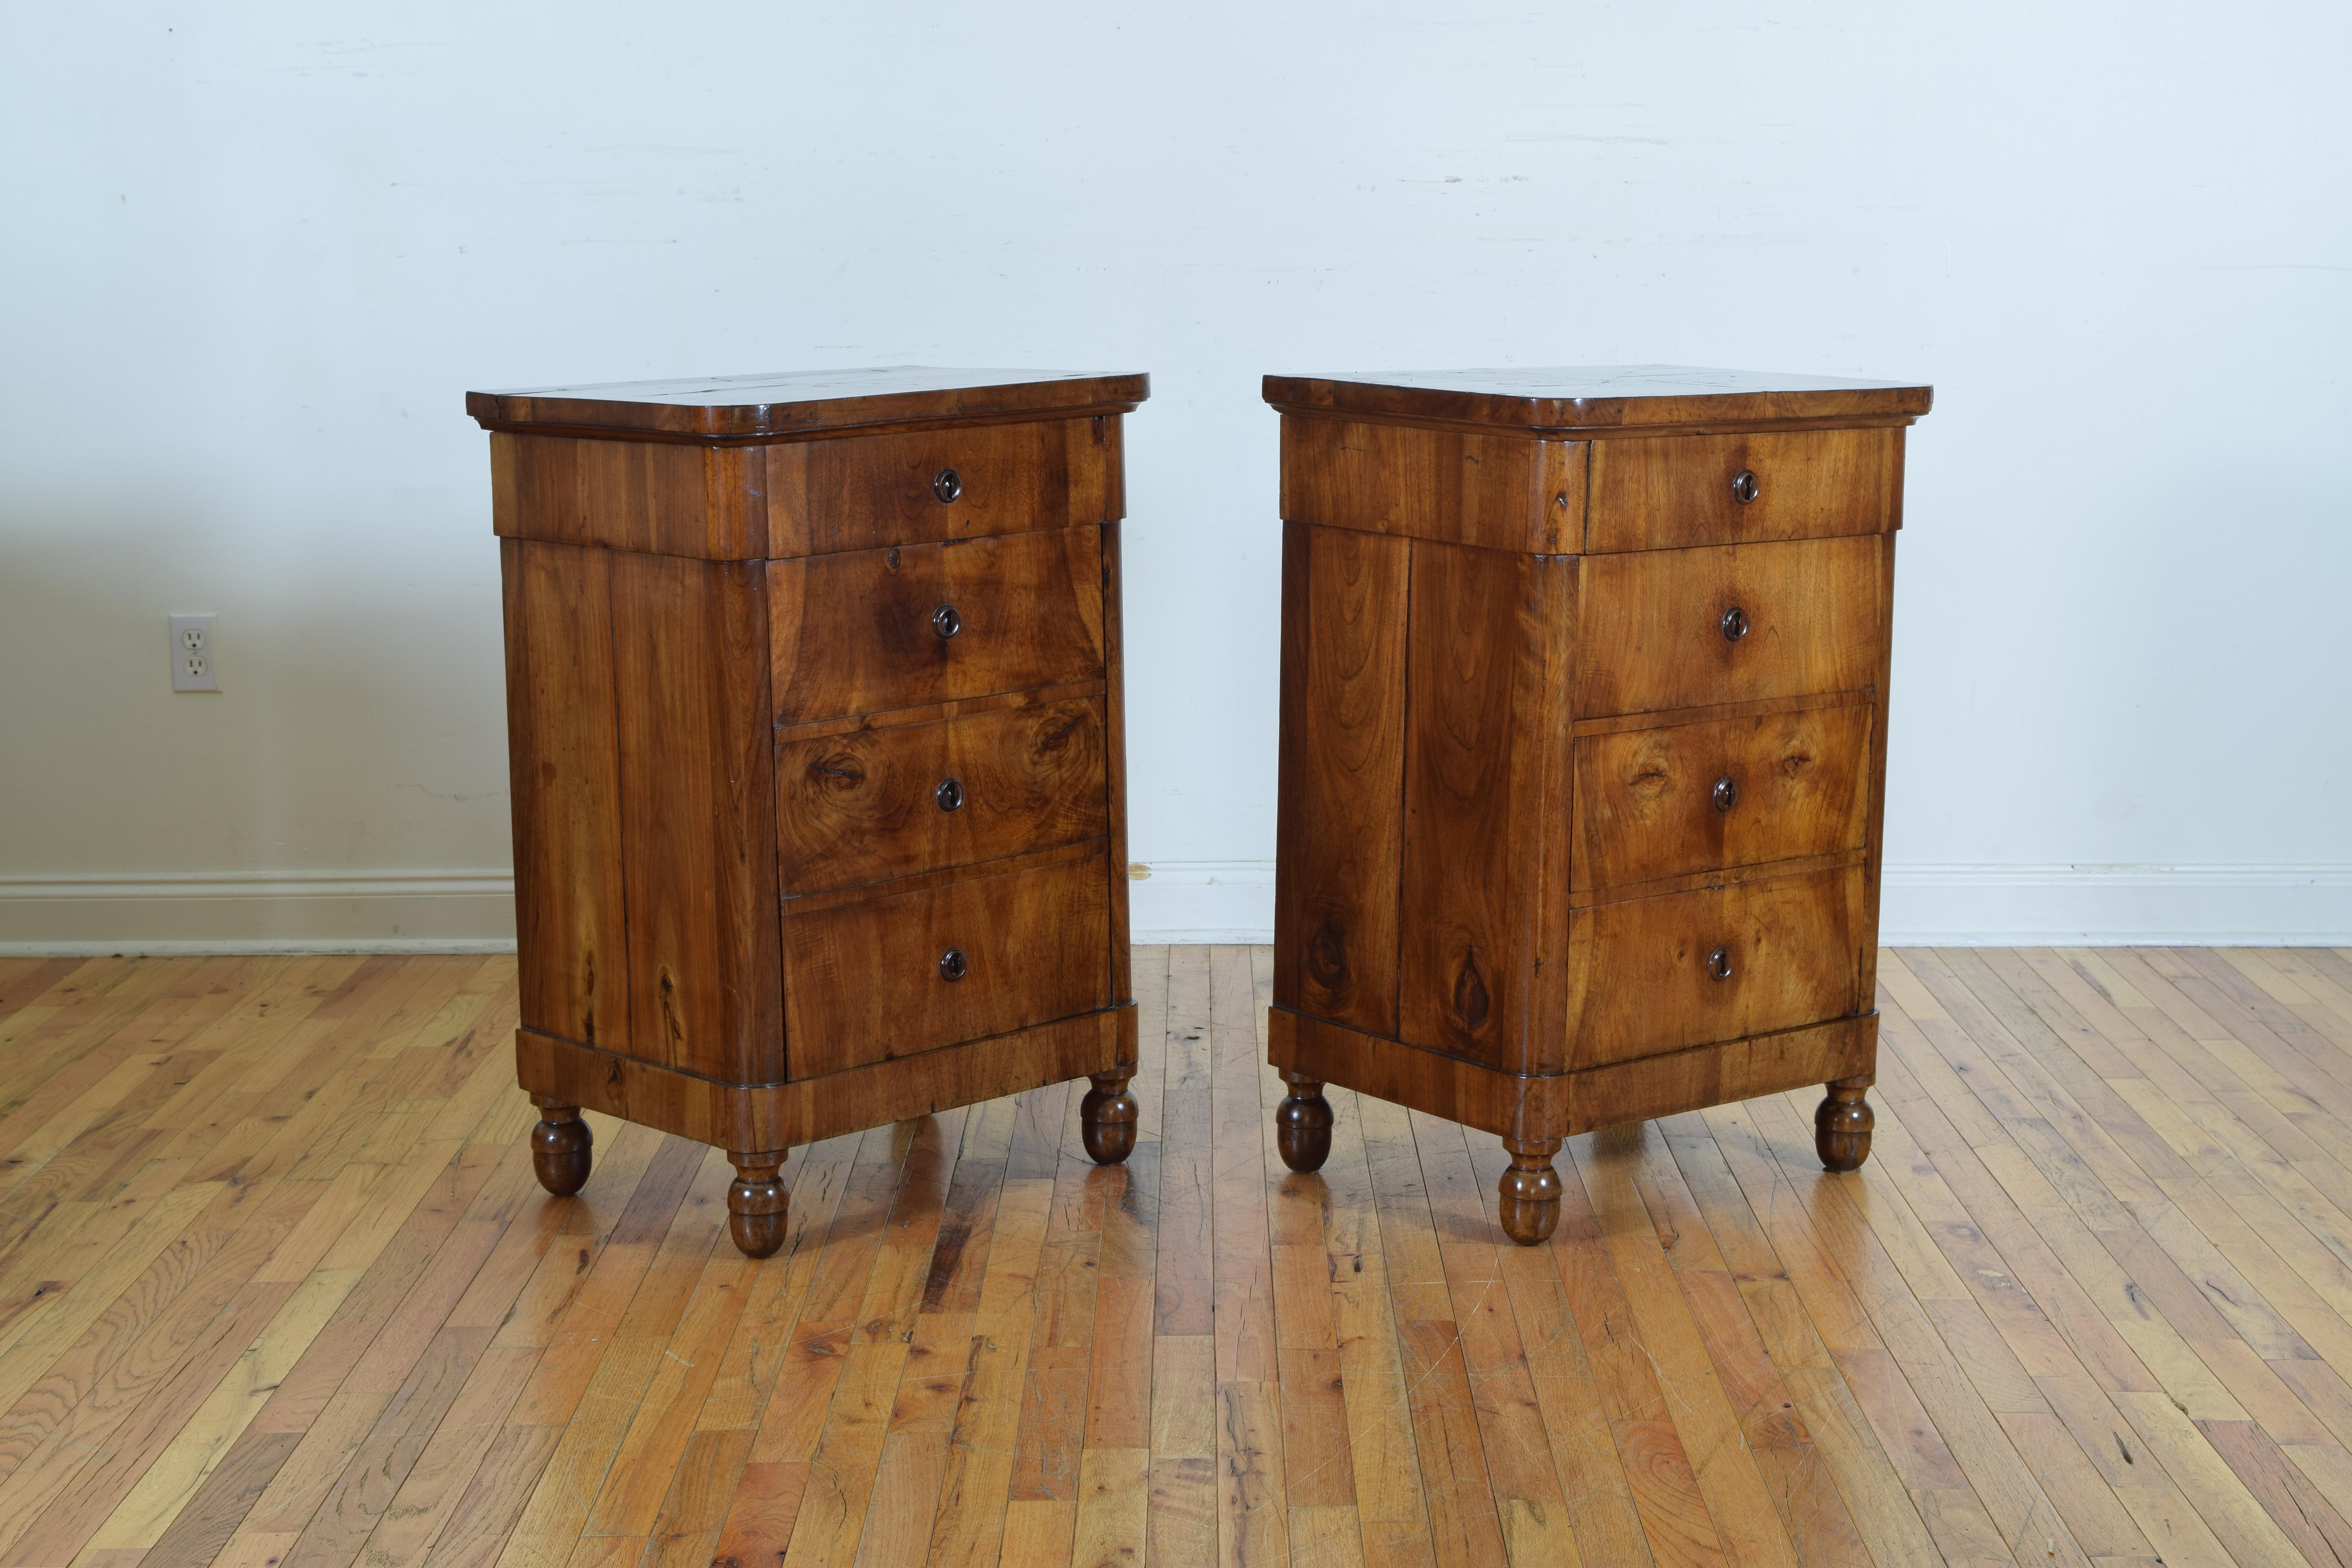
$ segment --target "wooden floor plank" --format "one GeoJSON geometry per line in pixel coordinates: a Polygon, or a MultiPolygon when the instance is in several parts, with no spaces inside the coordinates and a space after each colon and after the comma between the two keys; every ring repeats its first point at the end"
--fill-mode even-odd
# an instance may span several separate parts
{"type": "Polygon", "coordinates": [[[522,1140],[535,1114],[511,1084],[511,956],[0,960],[0,1568],[365,1568],[948,1563],[1840,1563],[1989,1561],[2181,1565],[2352,1561],[2352,959],[2332,950],[1906,950],[1883,959],[1876,1152],[1859,1173],[1825,1177],[1811,1153],[1810,1095],[1780,1096],[1579,1139],[1562,1152],[1563,1220],[1549,1247],[1510,1247],[1493,1225],[1503,1151],[1487,1136],[1337,1089],[1331,1159],[1311,1177],[1282,1168],[1269,1119],[1283,1087],[1264,1064],[1266,949],[1137,948],[1139,1144],[1125,1167],[1094,1167],[1076,1138],[1079,1086],[1060,1085],[793,1152],[786,1249],[755,1265],[724,1242],[724,1159],[597,1115],[594,1173],[577,1199],[541,1194],[522,1140]]]}

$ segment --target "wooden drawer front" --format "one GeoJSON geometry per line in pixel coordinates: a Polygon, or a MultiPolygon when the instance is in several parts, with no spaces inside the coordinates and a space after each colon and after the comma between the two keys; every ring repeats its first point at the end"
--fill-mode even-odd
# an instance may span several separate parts
{"type": "Polygon", "coordinates": [[[1581,892],[1734,867],[1751,866],[1861,848],[1865,841],[1872,708],[1855,703],[1754,717],[1585,736],[1574,742],[1575,832],[1570,889],[1581,892]]]}
{"type": "Polygon", "coordinates": [[[1108,860],[1096,856],[795,914],[788,902],[784,918],[786,1059],[795,1080],[906,1056],[1108,1005],[1108,860]],[[951,949],[963,953],[964,973],[955,981],[943,977],[940,960],[951,949]]]}
{"type": "Polygon", "coordinates": [[[1095,696],[1004,709],[938,721],[874,729],[780,743],[777,752],[780,865],[784,893],[793,896],[982,861],[1103,837],[1108,832],[1103,697],[1095,696]]]}
{"type": "Polygon", "coordinates": [[[1105,417],[890,433],[779,446],[765,448],[770,553],[780,557],[1069,527],[1111,521],[1120,513],[1117,457],[1118,420],[1105,417]]]}
{"type": "Polygon", "coordinates": [[[1604,440],[1591,444],[1587,550],[1602,552],[1882,532],[1899,526],[1902,439],[1900,428],[1864,429],[1604,440]],[[1734,489],[1743,473],[1750,484],[1734,489]]]}
{"type": "Polygon", "coordinates": [[[772,563],[769,567],[774,689],[781,721],[792,722],[886,710],[1096,678],[1104,673],[1103,575],[1100,528],[1087,527],[960,542],[832,554],[772,563]],[[957,627],[952,636],[939,636],[935,617],[951,606],[957,627]]]}
{"type": "Polygon", "coordinates": [[[1585,557],[1583,563],[1575,713],[1579,719],[1872,688],[1875,681],[1884,632],[1890,539],[1876,536],[1585,557]],[[1737,610],[1746,628],[1736,639],[1726,636],[1726,616],[1737,610]]]}
{"type": "Polygon", "coordinates": [[[1568,1067],[1576,1069],[1846,1016],[1866,1010],[1858,991],[1864,949],[1875,939],[1867,919],[1863,870],[1850,868],[1600,906],[1572,914],[1569,943],[1570,1013],[1568,1067]],[[1729,977],[1715,978],[1709,962],[1720,951],[1729,977]]]}

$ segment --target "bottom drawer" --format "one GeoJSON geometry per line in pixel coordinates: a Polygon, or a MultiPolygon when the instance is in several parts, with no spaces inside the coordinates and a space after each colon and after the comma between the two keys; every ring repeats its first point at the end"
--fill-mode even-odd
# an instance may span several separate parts
{"type": "Polygon", "coordinates": [[[1869,927],[1864,870],[1849,868],[1593,907],[1572,914],[1570,933],[1569,1068],[1577,1069],[1851,1016],[1868,1008],[1859,992],[1864,953],[1875,936],[1869,927]]]}
{"type": "Polygon", "coordinates": [[[785,1055],[790,1079],[801,1079],[997,1034],[1107,1006],[1109,1001],[1108,861],[1097,855],[794,914],[789,903],[784,914],[785,1055]]]}

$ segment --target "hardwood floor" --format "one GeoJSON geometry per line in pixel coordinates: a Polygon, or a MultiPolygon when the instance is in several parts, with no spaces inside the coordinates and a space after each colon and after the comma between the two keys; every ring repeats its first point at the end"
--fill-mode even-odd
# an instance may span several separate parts
{"type": "Polygon", "coordinates": [[[1142,1137],[1123,1170],[1084,1160],[1068,1085],[796,1151],[788,1249],[762,1265],[726,1245],[722,1156],[596,1117],[596,1173],[578,1199],[548,1199],[533,1183],[510,1059],[511,958],[0,959],[0,1568],[397,1568],[424,1563],[542,1568],[916,1563],[1675,1564],[2352,1563],[2352,959],[2329,950],[1895,951],[1884,958],[1875,1157],[1854,1177],[1818,1170],[1807,1095],[1769,1099],[1573,1141],[1562,1160],[1564,1220],[1548,1247],[1511,1247],[1489,1221],[1501,1148],[1451,1124],[1334,1090],[1335,1150],[1321,1177],[1290,1176],[1272,1155],[1265,949],[1140,948],[1142,1137]]]}

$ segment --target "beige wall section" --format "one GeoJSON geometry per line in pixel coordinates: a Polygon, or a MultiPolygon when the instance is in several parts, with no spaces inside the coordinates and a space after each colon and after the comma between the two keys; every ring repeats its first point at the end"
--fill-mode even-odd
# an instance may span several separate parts
{"type": "Polygon", "coordinates": [[[492,942],[511,931],[496,887],[509,866],[497,574],[485,437],[460,412],[467,387],[907,362],[1149,370],[1156,395],[1129,422],[1126,555],[1130,800],[1136,934],[1263,932],[1274,825],[1277,424],[1257,398],[1262,372],[1654,361],[1932,379],[1937,409],[1911,434],[1890,734],[1887,925],[1916,935],[2352,936],[2352,675],[2342,601],[2352,576],[2351,384],[2352,149],[2352,6],[2314,0],[2232,14],[2161,0],[2119,28],[2097,8],[1906,7],[1824,0],[1780,16],[1474,0],[1373,14],[1073,5],[744,7],[710,29],[644,6],[555,26],[533,8],[266,1],[200,11],[132,5],[16,7],[0,79],[0,944],[492,942]],[[164,615],[218,612],[220,696],[168,692],[164,615]]]}

